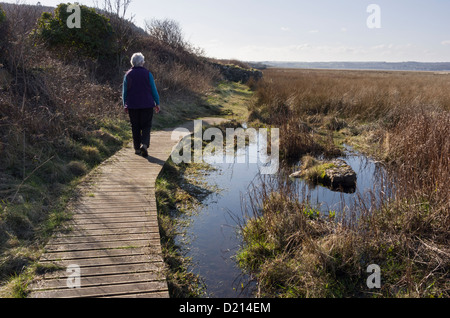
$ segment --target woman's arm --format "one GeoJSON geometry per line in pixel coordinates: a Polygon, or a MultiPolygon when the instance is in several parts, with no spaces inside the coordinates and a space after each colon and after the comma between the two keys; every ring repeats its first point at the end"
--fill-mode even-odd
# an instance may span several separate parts
{"type": "Polygon", "coordinates": [[[152,95],[156,104],[156,106],[159,106],[160,104],[160,99],[156,86],[153,75],[149,72],[150,79],[150,83],[152,91],[152,95]]]}
{"type": "Polygon", "coordinates": [[[125,108],[126,108],[127,89],[127,78],[125,74],[123,82],[122,96],[124,109],[125,108]]]}

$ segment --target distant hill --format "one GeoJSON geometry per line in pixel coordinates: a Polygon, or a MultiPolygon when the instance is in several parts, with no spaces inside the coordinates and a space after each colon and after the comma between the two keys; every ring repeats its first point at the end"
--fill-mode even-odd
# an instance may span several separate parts
{"type": "Polygon", "coordinates": [[[262,62],[250,63],[260,68],[263,66],[267,67],[288,68],[320,69],[335,69],[358,70],[386,70],[409,71],[450,71],[450,62],[432,62],[428,63],[420,62],[350,62],[288,62],[264,61],[262,62]]]}

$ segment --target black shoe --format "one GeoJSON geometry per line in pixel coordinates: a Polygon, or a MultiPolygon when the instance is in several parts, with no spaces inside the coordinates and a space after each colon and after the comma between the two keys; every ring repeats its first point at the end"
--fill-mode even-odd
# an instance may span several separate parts
{"type": "Polygon", "coordinates": [[[141,150],[141,153],[144,158],[147,158],[148,157],[148,153],[147,146],[145,145],[143,145],[140,150],[141,150]]]}
{"type": "Polygon", "coordinates": [[[142,151],[141,149],[137,149],[136,151],[135,149],[135,154],[137,155],[141,155],[142,151]]]}

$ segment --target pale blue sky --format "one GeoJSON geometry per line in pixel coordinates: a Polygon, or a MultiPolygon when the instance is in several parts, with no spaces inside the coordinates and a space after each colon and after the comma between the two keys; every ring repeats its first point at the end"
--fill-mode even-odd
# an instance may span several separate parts
{"type": "MultiPolygon", "coordinates": [[[[195,46],[203,48],[207,56],[219,58],[234,58],[250,61],[270,60],[275,61],[416,61],[430,62],[450,61],[450,0],[444,0],[320,0],[229,0],[225,1],[211,0],[133,0],[129,9],[137,25],[143,26],[145,20],[170,18],[179,22],[187,40],[195,46]],[[371,4],[377,4],[381,9],[381,29],[369,29],[366,21],[370,15],[366,8],[371,4]]],[[[48,0],[40,0],[43,5],[54,6],[62,1],[48,0]]],[[[93,0],[80,0],[79,3],[93,6],[93,0]]],[[[25,1],[25,3],[34,4],[38,1],[25,1]]]]}

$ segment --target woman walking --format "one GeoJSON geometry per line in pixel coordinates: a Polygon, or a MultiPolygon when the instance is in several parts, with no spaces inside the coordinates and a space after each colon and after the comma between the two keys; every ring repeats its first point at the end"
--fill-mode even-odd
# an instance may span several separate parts
{"type": "Polygon", "coordinates": [[[153,76],[150,71],[143,67],[145,59],[142,53],[134,53],[131,59],[132,68],[128,71],[124,77],[123,86],[123,101],[124,111],[129,114],[132,130],[134,148],[136,154],[141,154],[146,158],[148,155],[148,149],[150,145],[150,137],[154,108],[156,113],[160,113],[160,102],[158,93],[153,76]]]}

